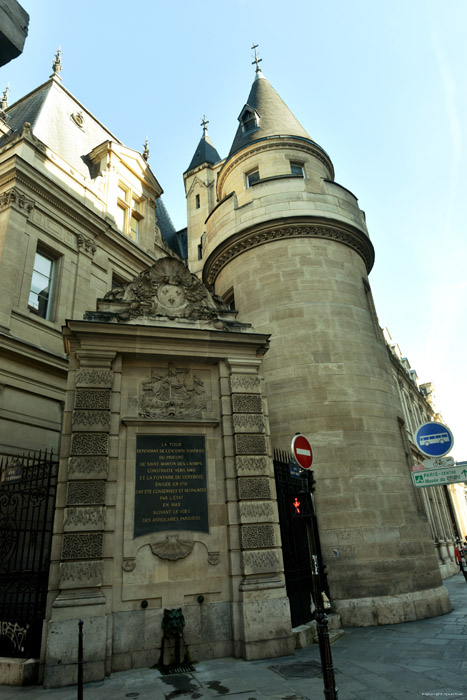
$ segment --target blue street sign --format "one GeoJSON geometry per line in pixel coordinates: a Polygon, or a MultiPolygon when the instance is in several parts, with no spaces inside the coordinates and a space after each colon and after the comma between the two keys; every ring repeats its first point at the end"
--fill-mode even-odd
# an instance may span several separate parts
{"type": "Polygon", "coordinates": [[[300,467],[293,457],[289,460],[289,465],[290,475],[295,478],[301,478],[301,471],[302,471],[300,467]]]}
{"type": "Polygon", "coordinates": [[[420,426],[417,431],[415,438],[417,446],[421,452],[429,457],[441,457],[449,452],[452,448],[454,443],[454,439],[452,434],[448,427],[440,423],[434,422],[429,422],[420,426]]]}

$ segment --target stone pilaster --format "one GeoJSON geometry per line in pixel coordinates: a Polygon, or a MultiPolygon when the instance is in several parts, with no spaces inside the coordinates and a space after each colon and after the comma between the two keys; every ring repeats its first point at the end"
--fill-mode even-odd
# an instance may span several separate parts
{"type": "Polygon", "coordinates": [[[231,421],[235,466],[235,503],[229,503],[231,538],[231,553],[236,564],[234,590],[234,616],[237,650],[246,660],[294,653],[291,632],[289,602],[286,595],[280,535],[270,443],[259,374],[260,362],[245,362],[230,360],[231,421]],[[269,631],[265,642],[264,628],[269,631]]]}

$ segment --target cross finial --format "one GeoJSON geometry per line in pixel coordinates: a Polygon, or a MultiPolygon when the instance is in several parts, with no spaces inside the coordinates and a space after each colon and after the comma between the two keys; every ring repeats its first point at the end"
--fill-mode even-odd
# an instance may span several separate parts
{"type": "Polygon", "coordinates": [[[60,73],[62,69],[61,58],[61,49],[60,46],[55,56],[55,59],[52,65],[53,73],[54,75],[59,76],[60,73]]]}
{"type": "Polygon", "coordinates": [[[261,72],[261,67],[260,69],[259,63],[263,60],[260,58],[258,58],[257,49],[259,45],[253,44],[253,46],[251,47],[254,51],[254,61],[252,61],[252,64],[256,64],[256,73],[261,72]]]}
{"type": "Polygon", "coordinates": [[[201,125],[203,128],[203,136],[206,136],[207,132],[207,125],[209,122],[210,121],[206,120],[206,115],[203,115],[203,119],[202,120],[201,125]]]}
{"type": "Polygon", "coordinates": [[[142,156],[146,163],[148,161],[149,157],[149,151],[148,142],[148,138],[146,138],[143,148],[143,151],[142,156]]]}

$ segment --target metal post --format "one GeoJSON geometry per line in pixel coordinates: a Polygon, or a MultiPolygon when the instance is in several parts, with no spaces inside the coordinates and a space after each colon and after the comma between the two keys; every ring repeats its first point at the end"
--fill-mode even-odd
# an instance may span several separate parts
{"type": "MultiPolygon", "coordinates": [[[[324,685],[324,695],[327,700],[338,700],[338,690],[335,684],[334,670],[330,645],[328,627],[328,620],[324,609],[321,586],[321,579],[318,561],[315,532],[310,521],[307,518],[307,531],[310,560],[312,564],[312,580],[315,608],[315,615],[317,622],[317,630],[324,685]]],[[[312,513],[312,520],[316,522],[314,516],[314,510],[313,495],[310,493],[312,513]]]]}
{"type": "Polygon", "coordinates": [[[78,668],[77,691],[77,700],[83,700],[83,621],[79,619],[78,628],[79,626],[78,641],[78,668]]]}

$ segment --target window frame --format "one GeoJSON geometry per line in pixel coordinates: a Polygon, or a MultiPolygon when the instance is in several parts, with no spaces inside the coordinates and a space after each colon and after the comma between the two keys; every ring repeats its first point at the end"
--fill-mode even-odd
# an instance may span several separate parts
{"type": "Polygon", "coordinates": [[[295,161],[289,161],[290,165],[291,174],[297,177],[305,178],[305,173],[304,164],[303,162],[295,161]],[[300,172],[294,172],[294,167],[296,170],[300,170],[300,172]]]}
{"type": "Polygon", "coordinates": [[[245,172],[246,183],[246,187],[249,188],[260,182],[260,178],[259,167],[253,169],[246,173],[245,172]],[[257,175],[257,177],[253,181],[251,180],[252,176],[254,176],[257,175]]]}
{"type": "Polygon", "coordinates": [[[34,256],[31,278],[28,294],[28,309],[31,314],[38,318],[53,322],[55,313],[58,270],[58,266],[59,256],[38,244],[35,251],[34,256]],[[38,257],[50,262],[50,272],[48,277],[47,298],[44,312],[41,311],[39,298],[44,289],[37,293],[33,291],[34,277],[35,273],[44,277],[46,276],[37,268],[38,257]],[[31,295],[37,295],[37,310],[31,303],[31,295]]]}
{"type": "Polygon", "coordinates": [[[117,190],[117,208],[123,212],[123,227],[120,221],[116,219],[117,228],[128,238],[134,242],[139,243],[139,239],[141,234],[141,222],[145,218],[141,212],[145,199],[136,195],[134,191],[119,180],[117,190]],[[125,196],[123,199],[119,192],[123,192],[125,196]],[[135,231],[133,228],[135,225],[135,231]]]}

